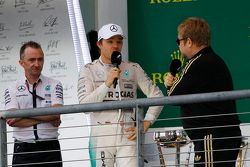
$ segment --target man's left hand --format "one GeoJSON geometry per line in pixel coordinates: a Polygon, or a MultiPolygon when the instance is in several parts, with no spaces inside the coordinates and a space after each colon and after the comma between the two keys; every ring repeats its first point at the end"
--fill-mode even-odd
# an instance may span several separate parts
{"type": "Polygon", "coordinates": [[[58,119],[51,122],[51,124],[55,127],[59,127],[61,123],[61,121],[62,120],[58,119]]]}
{"type": "Polygon", "coordinates": [[[20,120],[20,118],[9,118],[11,119],[6,119],[6,123],[10,126],[12,127],[14,124],[20,120]]]}
{"type": "MultiPolygon", "coordinates": [[[[129,133],[128,139],[132,141],[136,139],[136,127],[131,127],[124,130],[129,133]]],[[[151,124],[151,122],[146,120],[143,122],[144,129],[144,133],[146,133],[151,124]]]]}

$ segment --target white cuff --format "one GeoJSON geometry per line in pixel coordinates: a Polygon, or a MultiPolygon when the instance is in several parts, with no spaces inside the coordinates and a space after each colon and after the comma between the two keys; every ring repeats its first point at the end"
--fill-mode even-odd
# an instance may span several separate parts
{"type": "Polygon", "coordinates": [[[151,126],[153,124],[155,120],[155,116],[153,114],[147,113],[144,119],[145,120],[146,120],[151,122],[151,126]]]}

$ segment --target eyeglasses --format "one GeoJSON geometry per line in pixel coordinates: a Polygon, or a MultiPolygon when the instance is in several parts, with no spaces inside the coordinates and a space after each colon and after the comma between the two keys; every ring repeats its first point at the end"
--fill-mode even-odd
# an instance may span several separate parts
{"type": "Polygon", "coordinates": [[[180,45],[180,41],[188,39],[186,38],[178,39],[177,37],[176,42],[178,46],[180,45]]]}

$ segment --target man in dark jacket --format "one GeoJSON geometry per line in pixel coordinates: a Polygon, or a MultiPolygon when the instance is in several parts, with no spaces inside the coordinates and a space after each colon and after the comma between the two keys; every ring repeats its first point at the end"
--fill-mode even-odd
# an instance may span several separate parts
{"type": "MultiPolygon", "coordinates": [[[[181,113],[183,126],[189,137],[193,140],[195,155],[194,159],[195,167],[235,167],[235,164],[241,142],[241,131],[239,126],[240,122],[236,113],[236,105],[234,100],[228,101],[212,102],[189,104],[181,105],[181,113]],[[185,117],[194,117],[191,119],[185,119],[185,117]]],[[[187,19],[178,26],[178,37],[176,41],[183,56],[188,59],[187,63],[182,72],[179,78],[175,77],[169,73],[165,79],[165,86],[169,88],[168,93],[169,96],[176,95],[190,94],[233,90],[233,84],[230,72],[223,60],[214,52],[210,45],[211,38],[209,24],[204,20],[196,17],[192,17],[187,19]]]]}

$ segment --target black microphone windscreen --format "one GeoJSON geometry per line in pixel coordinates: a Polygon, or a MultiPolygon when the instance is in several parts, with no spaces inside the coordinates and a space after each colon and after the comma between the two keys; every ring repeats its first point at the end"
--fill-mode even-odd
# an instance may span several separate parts
{"type": "Polygon", "coordinates": [[[175,74],[178,73],[181,67],[181,63],[182,64],[180,60],[178,59],[173,59],[170,65],[170,71],[173,76],[177,75],[175,74]]]}
{"type": "Polygon", "coordinates": [[[122,58],[121,53],[117,51],[113,51],[113,52],[111,56],[111,63],[117,66],[121,64],[122,58]]]}

